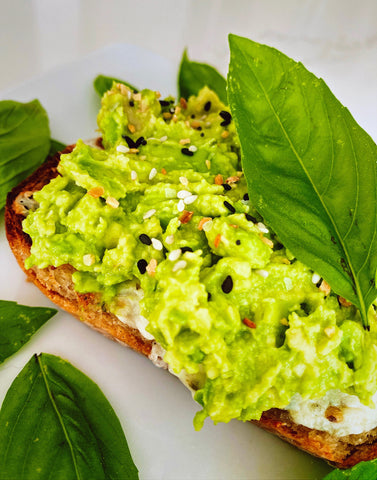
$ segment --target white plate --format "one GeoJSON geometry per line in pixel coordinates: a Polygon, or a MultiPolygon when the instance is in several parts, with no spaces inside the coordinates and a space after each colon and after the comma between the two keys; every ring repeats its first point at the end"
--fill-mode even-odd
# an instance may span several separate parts
{"type": "MultiPolygon", "coordinates": [[[[57,314],[22,350],[0,367],[0,403],[12,381],[33,353],[46,352],[61,356],[83,371],[98,384],[114,408],[124,428],[132,454],[142,480],[218,479],[291,480],[321,479],[330,469],[327,464],[304,453],[250,424],[236,421],[215,426],[208,419],[202,431],[194,432],[192,420],[197,408],[188,391],[170,374],[153,366],[151,362],[134,352],[109,340],[85,326],[63,311],[57,314]]],[[[78,138],[90,138],[95,135],[96,119],[99,101],[91,83],[97,74],[102,73],[122,78],[137,86],[158,89],[165,95],[176,91],[177,68],[164,59],[134,46],[121,44],[108,47],[75,62],[41,76],[4,93],[1,97],[25,101],[38,97],[50,115],[52,137],[70,144],[78,138]]],[[[11,253],[5,238],[3,219],[1,217],[0,238],[0,299],[17,300],[21,304],[47,306],[52,305],[35,286],[27,282],[11,253]]]]}

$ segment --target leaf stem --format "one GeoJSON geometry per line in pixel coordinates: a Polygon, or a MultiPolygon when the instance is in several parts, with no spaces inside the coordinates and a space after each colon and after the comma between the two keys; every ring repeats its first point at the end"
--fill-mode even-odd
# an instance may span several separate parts
{"type": "Polygon", "coordinates": [[[59,422],[61,426],[68,445],[69,447],[76,475],[77,480],[82,480],[78,467],[77,462],[72,443],[70,439],[62,417],[50,388],[45,370],[46,366],[43,363],[42,358],[42,354],[39,355],[35,354],[35,358],[39,367],[40,368],[47,392],[52,405],[57,415],[59,422]]]}

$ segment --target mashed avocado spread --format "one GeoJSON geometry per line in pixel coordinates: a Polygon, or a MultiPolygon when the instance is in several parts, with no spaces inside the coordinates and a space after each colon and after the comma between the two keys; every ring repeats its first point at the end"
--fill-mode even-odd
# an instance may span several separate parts
{"type": "Polygon", "coordinates": [[[374,312],[370,313],[371,332],[363,331],[359,312],[320,286],[314,272],[292,257],[250,204],[240,162],[239,143],[229,111],[211,90],[204,88],[198,95],[175,105],[172,97],[160,101],[158,93],[148,90],[137,93],[117,83],[104,95],[98,119],[104,149],[92,148],[79,139],[73,152],[61,156],[59,175],[34,196],[40,206],[25,219],[23,226],[32,239],[31,255],[26,261],[26,268],[70,264],[76,269],[73,278],[77,292],[100,292],[104,308],[118,314],[117,298],[122,289],[134,286],[142,288],[141,313],[148,321],[147,329],[166,351],[165,360],[176,374],[186,371],[196,400],[202,407],[194,422],[199,429],[208,415],[216,422],[227,422],[234,418],[242,420],[259,419],[262,412],[273,407],[285,408],[297,392],[304,398],[320,398],[332,389],[359,396],[363,403],[371,405],[371,398],[377,390],[377,338],[374,312]]]}

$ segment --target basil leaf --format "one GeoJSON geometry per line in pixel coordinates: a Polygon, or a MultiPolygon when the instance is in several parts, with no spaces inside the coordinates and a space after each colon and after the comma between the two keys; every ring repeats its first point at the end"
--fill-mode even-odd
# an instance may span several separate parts
{"type": "Polygon", "coordinates": [[[16,302],[0,300],[0,363],[4,362],[7,358],[19,350],[41,326],[57,313],[55,309],[39,307],[31,307],[17,304],[16,302]]]}
{"type": "Polygon", "coordinates": [[[45,159],[48,154],[50,145],[50,134],[48,118],[46,112],[37,99],[25,104],[9,100],[0,101],[0,210],[5,204],[6,196],[9,191],[38,167],[45,159]]]}
{"type": "Polygon", "coordinates": [[[377,480],[377,464],[375,460],[366,462],[361,462],[353,467],[349,469],[345,470],[341,470],[337,469],[329,473],[323,480],[377,480]]]}
{"type": "Polygon", "coordinates": [[[44,353],[32,357],[14,381],[7,393],[0,412],[0,480],[45,480],[53,478],[57,480],[108,480],[138,479],[138,473],[130,455],[127,443],[119,421],[108,401],[95,383],[69,363],[56,356],[44,353]]]}
{"type": "Polygon", "coordinates": [[[138,90],[135,87],[128,83],[122,80],[115,78],[102,75],[99,75],[95,78],[94,83],[94,88],[101,98],[102,97],[104,93],[112,88],[113,82],[120,83],[125,85],[131,89],[132,89],[136,94],[138,90]]]}
{"type": "Polygon", "coordinates": [[[190,61],[187,55],[187,50],[185,50],[182,57],[178,77],[178,88],[180,97],[188,99],[192,95],[197,95],[202,88],[206,86],[216,92],[222,102],[227,105],[228,102],[226,90],[226,81],[218,71],[213,67],[206,64],[190,61]]]}
{"type": "Polygon", "coordinates": [[[324,82],[305,69],[303,65],[294,61],[275,49],[254,42],[245,38],[229,35],[231,55],[228,79],[230,105],[240,139],[244,169],[252,202],[288,249],[326,280],[335,292],[350,301],[360,309],[364,325],[368,325],[367,310],[376,297],[375,278],[377,263],[377,161],[377,146],[334,96],[324,82]]]}
{"type": "Polygon", "coordinates": [[[52,156],[59,152],[63,151],[66,147],[66,145],[56,140],[52,139],[51,138],[50,145],[49,156],[52,156]]]}

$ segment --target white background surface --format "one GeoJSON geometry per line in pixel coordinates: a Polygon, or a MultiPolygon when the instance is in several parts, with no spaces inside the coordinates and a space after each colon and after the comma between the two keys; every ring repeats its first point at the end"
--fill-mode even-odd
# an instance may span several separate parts
{"type": "MultiPolygon", "coordinates": [[[[0,99],[13,98],[26,101],[38,97],[50,114],[52,136],[67,143],[93,136],[98,101],[90,83],[98,72],[118,76],[138,85],[154,87],[166,94],[175,91],[176,71],[183,50],[187,45],[191,59],[212,63],[225,75],[228,61],[227,32],[237,33],[276,47],[303,63],[316,74],[324,78],[337,96],[351,111],[362,126],[377,140],[377,1],[323,0],[211,1],[187,0],[151,1],[41,0],[0,0],[0,99]],[[120,42],[146,48],[163,59],[137,48],[115,45],[88,56],[82,62],[76,60],[99,49],[120,42]]],[[[189,394],[174,378],[152,366],[147,360],[91,331],[65,313],[59,313],[23,350],[0,368],[0,403],[12,380],[33,353],[43,351],[63,356],[86,373],[98,383],[115,408],[126,431],[131,450],[142,479],[250,479],[261,480],[320,479],[329,470],[326,465],[252,426],[236,422],[214,427],[209,421],[200,433],[193,432],[192,420],[196,407],[189,394]]],[[[7,246],[1,218],[0,235],[0,297],[32,305],[49,305],[48,301],[31,285],[26,283],[7,246]]]]}

